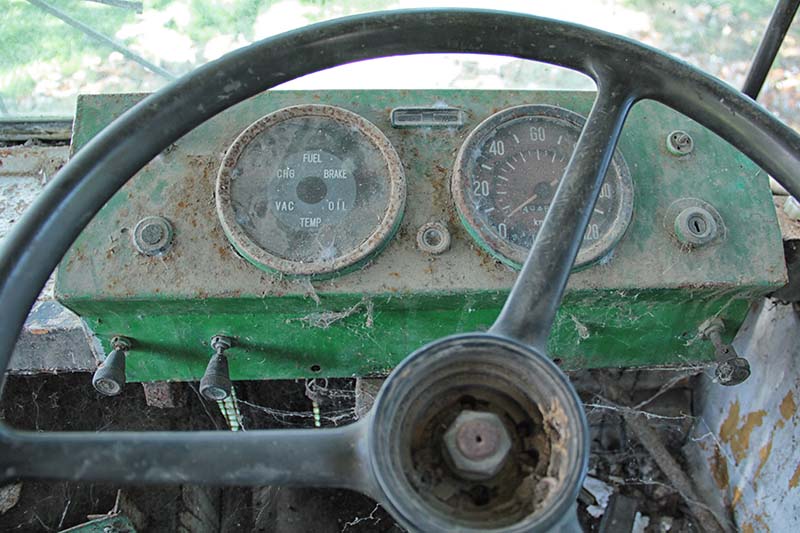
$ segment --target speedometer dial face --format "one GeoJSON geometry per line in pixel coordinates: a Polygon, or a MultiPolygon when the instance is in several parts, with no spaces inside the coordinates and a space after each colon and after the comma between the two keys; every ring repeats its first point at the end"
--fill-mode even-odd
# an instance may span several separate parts
{"type": "Polygon", "coordinates": [[[334,106],[307,105],[285,108],[264,117],[247,128],[228,149],[218,175],[216,193],[217,208],[225,233],[240,253],[258,267],[296,275],[315,275],[331,273],[362,262],[378,250],[393,234],[399,224],[404,207],[406,190],[402,166],[389,141],[376,126],[356,114],[334,106]]]}
{"type": "MultiPolygon", "coordinates": [[[[503,110],[484,121],[468,136],[457,156],[451,187],[456,207],[467,228],[480,245],[503,262],[517,268],[523,264],[548,211],[554,195],[575,147],[585,120],[579,115],[561,108],[543,105],[526,105],[503,110]]],[[[574,266],[583,266],[607,255],[625,232],[632,214],[633,190],[629,171],[621,155],[617,152],[609,169],[574,266]]]]}

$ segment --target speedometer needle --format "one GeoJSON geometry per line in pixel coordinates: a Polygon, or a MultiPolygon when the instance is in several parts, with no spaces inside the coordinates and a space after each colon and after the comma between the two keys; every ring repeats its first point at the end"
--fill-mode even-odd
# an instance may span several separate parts
{"type": "Polygon", "coordinates": [[[534,194],[524,202],[520,205],[511,211],[505,218],[509,218],[529,204],[534,201],[538,198],[538,194],[534,194]]]}

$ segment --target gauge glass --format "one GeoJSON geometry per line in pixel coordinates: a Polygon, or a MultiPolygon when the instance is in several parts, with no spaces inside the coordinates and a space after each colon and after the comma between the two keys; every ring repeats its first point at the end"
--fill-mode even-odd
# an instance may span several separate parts
{"type": "Polygon", "coordinates": [[[306,105],[282,109],[255,122],[240,135],[226,153],[218,176],[216,195],[218,212],[227,236],[243,256],[259,267],[297,275],[326,274],[358,264],[371,256],[392,236],[400,221],[405,201],[405,182],[401,163],[390,143],[378,128],[359,115],[334,106],[306,105]]]}
{"type": "MultiPolygon", "coordinates": [[[[516,268],[523,264],[550,207],[554,195],[573,152],[585,120],[579,115],[558,107],[542,105],[526,105],[503,110],[484,121],[468,136],[458,153],[451,186],[455,203],[463,222],[479,244],[500,260],[516,268]]],[[[617,152],[609,169],[584,237],[575,265],[582,266],[606,256],[626,231],[632,212],[633,190],[629,172],[621,155],[617,152]]]]}

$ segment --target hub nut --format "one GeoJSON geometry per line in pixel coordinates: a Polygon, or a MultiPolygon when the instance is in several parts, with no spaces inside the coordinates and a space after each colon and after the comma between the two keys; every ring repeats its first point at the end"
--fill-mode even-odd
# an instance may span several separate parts
{"type": "Polygon", "coordinates": [[[495,475],[499,472],[508,456],[512,446],[511,439],[504,425],[495,413],[464,410],[457,417],[446,431],[444,437],[445,446],[455,468],[462,477],[469,479],[486,479],[495,475]]]}

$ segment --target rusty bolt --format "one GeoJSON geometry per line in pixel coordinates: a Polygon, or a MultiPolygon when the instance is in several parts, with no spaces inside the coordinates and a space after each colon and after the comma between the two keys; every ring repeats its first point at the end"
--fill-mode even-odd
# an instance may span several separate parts
{"type": "Polygon", "coordinates": [[[447,430],[444,436],[445,446],[456,469],[463,477],[470,479],[485,479],[496,475],[502,467],[508,455],[512,445],[510,437],[504,425],[498,416],[493,413],[465,410],[460,413],[447,430]]]}
{"type": "Polygon", "coordinates": [[[428,222],[420,227],[417,234],[417,243],[418,247],[421,251],[436,255],[443,253],[449,249],[451,240],[450,233],[444,224],[437,222],[428,222]]]}
{"type": "Polygon", "coordinates": [[[173,233],[173,229],[172,225],[166,218],[158,216],[150,216],[139,221],[135,227],[133,234],[133,243],[135,247],[141,254],[149,256],[157,256],[165,254],[172,245],[173,233]]]}

